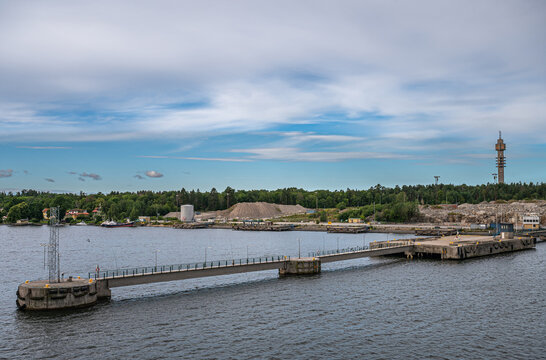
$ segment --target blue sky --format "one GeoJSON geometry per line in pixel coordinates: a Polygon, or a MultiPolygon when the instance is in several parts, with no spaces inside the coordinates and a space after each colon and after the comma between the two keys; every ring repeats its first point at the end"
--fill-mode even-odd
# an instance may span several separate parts
{"type": "Polygon", "coordinates": [[[495,171],[494,146],[500,129],[507,144],[506,182],[546,181],[546,29],[544,1],[301,1],[180,1],[0,2],[0,190],[32,189],[79,192],[193,189],[244,189],[292,187],[337,189],[431,183],[437,174],[442,182],[476,184],[490,182],[495,171]]]}

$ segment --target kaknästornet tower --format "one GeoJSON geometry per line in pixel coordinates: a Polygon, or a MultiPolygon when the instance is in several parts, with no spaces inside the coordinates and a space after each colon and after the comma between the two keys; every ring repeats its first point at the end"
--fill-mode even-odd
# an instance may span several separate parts
{"type": "Polygon", "coordinates": [[[506,149],[506,145],[503,140],[501,136],[501,131],[499,131],[499,138],[496,143],[495,148],[497,152],[496,165],[497,163],[498,172],[497,170],[498,176],[498,183],[500,184],[504,183],[504,170],[506,162],[504,154],[504,152],[506,149]]]}

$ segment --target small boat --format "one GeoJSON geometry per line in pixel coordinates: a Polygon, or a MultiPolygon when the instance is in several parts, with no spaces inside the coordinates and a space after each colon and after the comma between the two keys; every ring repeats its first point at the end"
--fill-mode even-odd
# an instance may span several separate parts
{"type": "Polygon", "coordinates": [[[101,226],[110,228],[117,227],[133,227],[135,226],[134,222],[119,223],[114,221],[106,221],[102,223],[101,226]]]}
{"type": "Polygon", "coordinates": [[[87,222],[86,224],[83,220],[82,222],[77,223],[74,225],[79,226],[87,226],[87,222]]]}

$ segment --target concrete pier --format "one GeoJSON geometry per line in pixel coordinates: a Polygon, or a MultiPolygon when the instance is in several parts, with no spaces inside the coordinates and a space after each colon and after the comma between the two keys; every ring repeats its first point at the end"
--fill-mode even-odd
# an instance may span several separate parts
{"type": "Polygon", "coordinates": [[[452,259],[459,260],[496,254],[529,249],[535,248],[536,238],[524,237],[509,239],[500,237],[484,236],[475,236],[469,235],[467,236],[449,236],[428,240],[416,242],[413,248],[412,255],[420,257],[430,257],[444,259],[452,259]]]}
{"type": "Polygon", "coordinates": [[[486,236],[458,235],[432,238],[406,239],[375,242],[361,248],[344,249],[313,254],[306,258],[275,257],[257,258],[235,261],[220,261],[190,265],[176,265],[114,270],[95,274],[96,279],[68,279],[55,284],[43,280],[27,282],[20,285],[17,291],[17,307],[23,310],[55,310],[91,306],[101,299],[110,299],[112,287],[118,287],[212,276],[216,276],[278,269],[279,276],[319,274],[323,263],[348,260],[366,257],[389,256],[405,256],[409,259],[420,257],[460,260],[534,248],[536,243],[536,237],[523,237],[511,238],[511,236],[498,237],[486,236]]]}
{"type": "Polygon", "coordinates": [[[54,310],[84,307],[90,306],[95,304],[99,298],[97,288],[97,283],[90,279],[68,279],[57,283],[50,283],[46,280],[30,281],[24,283],[19,286],[16,293],[17,297],[16,303],[18,308],[22,310],[54,310]]]}
{"type": "Polygon", "coordinates": [[[283,267],[279,268],[279,276],[300,275],[307,275],[316,274],[321,272],[321,262],[320,258],[316,258],[298,258],[291,260],[285,261],[283,267]]]}
{"type": "Polygon", "coordinates": [[[407,239],[402,240],[384,241],[370,243],[370,250],[378,250],[385,247],[400,246],[405,246],[403,253],[407,258],[424,257],[442,259],[460,260],[509,252],[535,248],[536,244],[536,238],[532,237],[521,237],[513,238],[498,236],[460,235],[453,236],[445,236],[433,238],[407,239]]]}

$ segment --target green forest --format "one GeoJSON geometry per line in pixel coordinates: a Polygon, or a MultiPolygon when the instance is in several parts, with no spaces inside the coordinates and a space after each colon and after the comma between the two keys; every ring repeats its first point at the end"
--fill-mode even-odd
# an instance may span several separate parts
{"type": "Polygon", "coordinates": [[[312,191],[296,188],[288,188],[273,190],[236,190],[230,187],[219,193],[214,187],[209,191],[202,192],[198,189],[188,191],[183,188],[177,191],[159,191],[118,192],[90,194],[54,193],[25,190],[15,193],[0,192],[0,216],[4,222],[12,223],[20,219],[27,219],[34,222],[42,221],[42,209],[58,206],[62,215],[69,209],[81,209],[91,213],[95,209],[101,209],[101,219],[121,220],[128,218],[133,220],[141,216],[163,216],[169,212],[178,210],[181,204],[193,204],[196,211],[207,211],[222,210],[241,202],[265,202],[292,205],[298,204],[311,209],[321,209],[336,208],[340,210],[347,208],[351,209],[338,215],[341,221],[349,217],[365,217],[373,214],[374,208],[379,214],[378,220],[389,221],[406,221],[418,214],[418,205],[477,203],[485,201],[546,200],[546,183],[513,183],[511,184],[455,185],[422,185],[387,187],[377,185],[366,190],[316,190],[312,191]]]}

